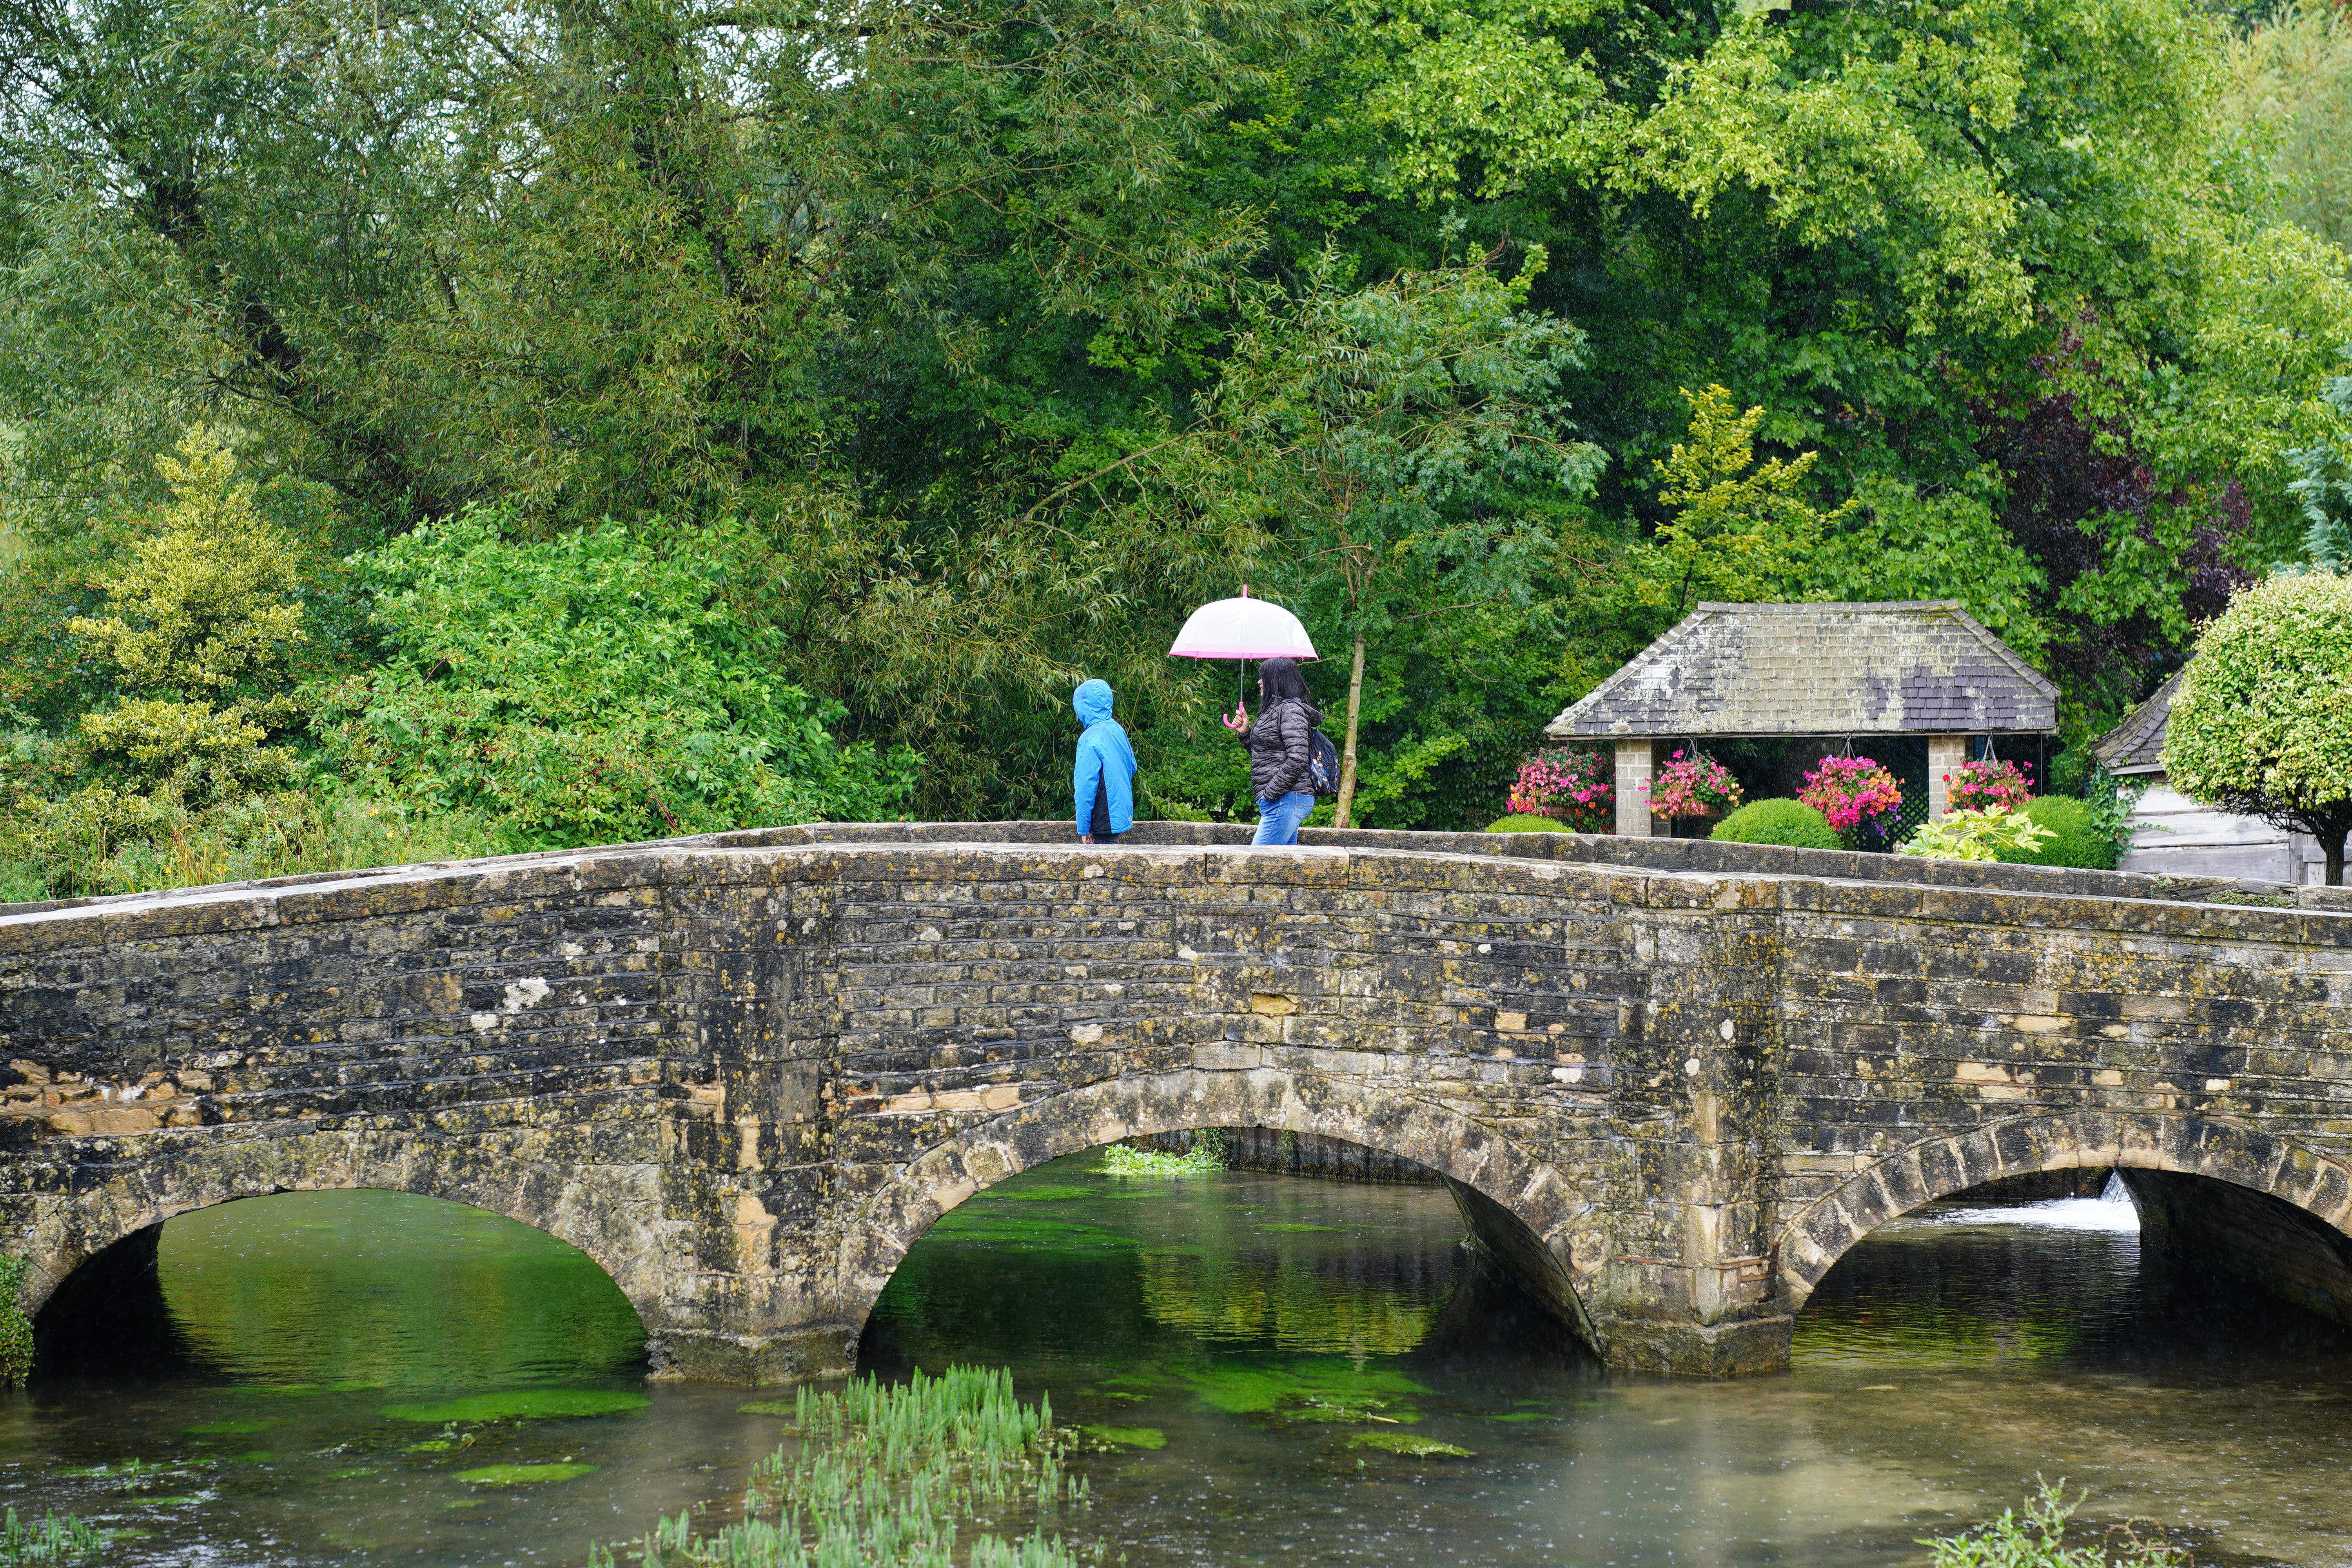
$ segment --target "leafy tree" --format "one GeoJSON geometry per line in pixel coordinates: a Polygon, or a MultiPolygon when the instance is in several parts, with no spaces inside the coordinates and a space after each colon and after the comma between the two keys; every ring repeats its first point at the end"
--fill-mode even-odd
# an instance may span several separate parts
{"type": "Polygon", "coordinates": [[[1582,343],[1570,324],[1526,310],[1526,289],[1543,262],[1538,252],[1509,280],[1485,258],[1347,290],[1338,254],[1327,249],[1297,302],[1279,313],[1260,313],[1235,344],[1202,423],[1184,446],[1194,463],[1225,472],[1266,515],[1264,574],[1338,626],[1352,649],[1336,822],[1348,826],[1356,791],[1367,643],[1394,626],[1487,604],[1523,605],[1558,541],[1520,491],[1575,499],[1589,490],[1601,455],[1570,431],[1560,384],[1582,343]]]}
{"type": "Polygon", "coordinates": [[[299,760],[278,740],[296,715],[293,657],[306,641],[303,560],[296,542],[258,515],[253,484],[236,481],[235,458],[211,432],[197,427],[158,464],[174,500],[100,580],[109,614],[73,619],[67,628],[97,650],[112,672],[117,695],[110,703],[81,714],[66,742],[18,781],[32,837],[31,854],[71,891],[104,886],[100,868],[127,844],[168,834],[184,823],[186,814],[231,807],[296,777],[299,760]],[[40,787],[52,780],[70,792],[49,795],[40,787]]]}
{"type": "Polygon", "coordinates": [[[1662,482],[1657,500],[1670,513],[1648,545],[1633,553],[1634,595],[1666,625],[1679,620],[1696,602],[1749,602],[1791,597],[1822,534],[1853,510],[1853,501],[1825,516],[1807,501],[1801,490],[1819,455],[1810,450],[1789,461],[1775,458],[1758,465],[1753,442],[1766,413],[1760,405],[1738,414],[1726,388],[1714,384],[1696,394],[1683,390],[1692,417],[1688,436],[1655,465],[1662,482]]]}
{"type": "Polygon", "coordinates": [[[2341,247],[2352,250],[2352,169],[2341,151],[2352,142],[2352,19],[2329,0],[2289,0],[2224,49],[2223,120],[2252,139],[2284,187],[2284,211],[2294,223],[2341,247]]]}
{"type": "Polygon", "coordinates": [[[2193,800],[2312,834],[2324,850],[2326,885],[2343,885],[2346,837],[2352,828],[2352,725],[2346,722],[2347,693],[2352,693],[2352,576],[2323,573],[2277,574],[2242,592],[2201,634],[2167,721],[2164,760],[2168,784],[2193,800]]]}
{"type": "Polygon", "coordinates": [[[2352,374],[2332,378],[2321,391],[2321,402],[2335,417],[2334,440],[2290,453],[2297,477],[2287,488],[2297,502],[2307,523],[2304,545],[2306,561],[2326,571],[2352,572],[2352,374]]]}
{"type": "Polygon", "coordinates": [[[384,649],[381,664],[344,685],[333,701],[343,716],[331,752],[341,765],[400,797],[487,818],[509,849],[561,847],[797,821],[882,818],[895,810],[909,786],[913,757],[835,742],[824,725],[839,715],[775,674],[787,650],[780,633],[745,626],[723,602],[736,542],[724,533],[600,525],[541,542],[514,537],[509,519],[478,509],[394,541],[356,563],[384,649]]]}

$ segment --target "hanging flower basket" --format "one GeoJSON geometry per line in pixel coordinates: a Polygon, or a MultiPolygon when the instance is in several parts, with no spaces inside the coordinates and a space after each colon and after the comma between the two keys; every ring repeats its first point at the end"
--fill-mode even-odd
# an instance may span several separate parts
{"type": "Polygon", "coordinates": [[[1706,753],[1675,751],[1650,784],[1642,786],[1649,792],[1649,810],[1653,816],[1672,818],[1710,817],[1724,815],[1739,805],[1743,792],[1728,770],[1706,753]]]}
{"type": "Polygon", "coordinates": [[[1904,797],[1899,784],[1890,771],[1869,757],[1826,757],[1806,774],[1799,800],[1822,813],[1832,828],[1855,848],[1885,850],[1899,826],[1899,814],[1904,797]]]}
{"type": "Polygon", "coordinates": [[[2017,763],[1995,760],[1979,760],[1964,763],[1955,773],[1943,775],[1949,787],[1949,805],[1954,810],[1982,810],[1996,808],[2014,813],[2021,810],[2032,797],[2028,767],[2017,763]]]}
{"type": "Polygon", "coordinates": [[[1551,747],[1523,760],[1507,802],[1509,812],[1554,818],[1570,832],[1608,832],[1613,819],[1613,759],[1604,752],[1551,747]]]}

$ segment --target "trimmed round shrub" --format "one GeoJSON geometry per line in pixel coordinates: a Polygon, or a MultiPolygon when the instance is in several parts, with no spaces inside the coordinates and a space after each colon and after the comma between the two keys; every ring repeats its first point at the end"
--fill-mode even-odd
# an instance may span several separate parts
{"type": "Polygon", "coordinates": [[[2043,795],[2027,803],[2021,814],[2053,835],[2031,850],[2005,850],[1997,858],[2007,863],[2112,870],[2117,858],[2114,842],[2095,828],[2090,805],[2077,798],[2043,795]]]}
{"type": "Polygon", "coordinates": [[[1841,839],[1822,811],[1794,799],[1775,797],[1758,800],[1732,811],[1712,830],[1711,838],[1717,841],[1831,849],[1842,848],[1841,839]]]}
{"type": "Polygon", "coordinates": [[[1511,814],[1488,825],[1483,831],[1489,833],[1553,832],[1575,831],[1562,822],[1548,817],[1526,814],[1511,814]]]}

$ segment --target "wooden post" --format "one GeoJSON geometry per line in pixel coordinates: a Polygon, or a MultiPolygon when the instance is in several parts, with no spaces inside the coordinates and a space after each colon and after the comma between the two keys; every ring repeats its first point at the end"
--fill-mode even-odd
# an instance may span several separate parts
{"type": "Polygon", "coordinates": [[[1614,773],[1615,831],[1618,836],[1650,837],[1653,831],[1649,795],[1642,787],[1652,781],[1654,763],[1654,743],[1648,737],[1636,740],[1619,739],[1614,747],[1614,773]]]}
{"type": "Polygon", "coordinates": [[[1930,735],[1927,740],[1928,820],[1941,820],[1950,810],[1950,786],[1946,775],[1956,774],[1968,757],[1968,738],[1964,735],[1930,735]]]}

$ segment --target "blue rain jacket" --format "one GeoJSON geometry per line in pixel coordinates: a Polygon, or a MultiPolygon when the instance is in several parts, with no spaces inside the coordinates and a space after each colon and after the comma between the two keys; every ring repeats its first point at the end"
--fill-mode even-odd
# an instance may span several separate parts
{"type": "Polygon", "coordinates": [[[1106,804],[1111,832],[1123,834],[1131,828],[1133,818],[1133,783],[1139,766],[1126,731],[1113,719],[1114,692],[1106,681],[1096,679],[1084,681],[1074,692],[1072,702],[1076,716],[1087,726],[1077,742],[1073,775],[1076,831],[1082,835],[1089,832],[1098,789],[1107,793],[1106,804]]]}

